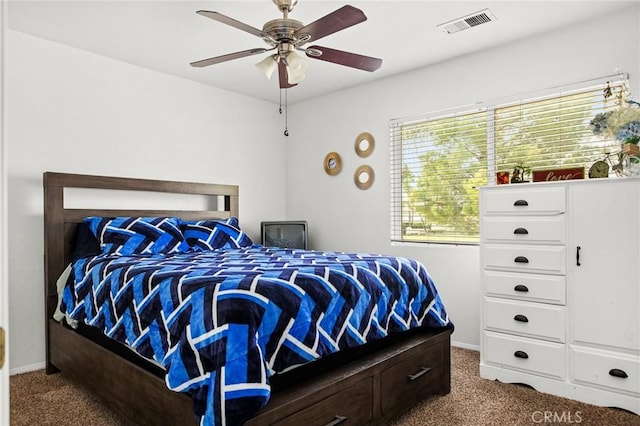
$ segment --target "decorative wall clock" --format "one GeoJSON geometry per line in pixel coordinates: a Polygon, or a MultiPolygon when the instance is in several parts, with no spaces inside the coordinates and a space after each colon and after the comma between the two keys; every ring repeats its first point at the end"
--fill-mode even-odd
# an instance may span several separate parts
{"type": "Polygon", "coordinates": [[[341,172],[342,165],[342,161],[340,155],[336,152],[330,152],[325,156],[324,163],[324,169],[327,174],[334,176],[341,172]]]}

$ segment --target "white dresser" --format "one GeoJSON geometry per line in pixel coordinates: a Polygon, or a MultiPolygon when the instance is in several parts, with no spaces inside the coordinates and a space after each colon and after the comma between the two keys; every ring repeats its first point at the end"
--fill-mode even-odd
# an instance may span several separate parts
{"type": "Polygon", "coordinates": [[[484,378],[529,385],[540,391],[603,406],[619,407],[640,414],[640,179],[605,179],[552,183],[515,184],[480,188],[480,260],[483,287],[481,356],[480,375],[484,378]]]}

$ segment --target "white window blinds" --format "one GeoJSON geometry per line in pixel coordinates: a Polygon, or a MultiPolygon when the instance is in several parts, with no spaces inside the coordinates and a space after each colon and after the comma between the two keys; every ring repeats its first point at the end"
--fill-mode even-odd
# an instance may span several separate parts
{"type": "MultiPolygon", "coordinates": [[[[391,240],[396,241],[473,244],[478,242],[478,186],[495,184],[496,171],[512,171],[516,163],[523,163],[535,171],[555,168],[588,167],[595,161],[619,149],[619,143],[593,134],[590,122],[596,114],[616,107],[615,97],[604,99],[603,84],[570,91],[566,90],[542,97],[524,99],[515,103],[486,105],[473,111],[460,111],[444,116],[392,120],[390,124],[391,170],[391,240]]],[[[614,92],[622,87],[623,81],[611,84],[614,92]]]]}

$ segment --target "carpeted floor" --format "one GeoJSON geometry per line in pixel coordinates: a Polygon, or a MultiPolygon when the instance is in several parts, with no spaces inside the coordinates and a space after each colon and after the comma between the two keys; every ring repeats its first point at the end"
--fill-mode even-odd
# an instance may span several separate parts
{"type": "MultiPolygon", "coordinates": [[[[540,393],[525,386],[506,384],[480,379],[478,370],[479,352],[452,347],[452,389],[449,395],[434,397],[418,405],[391,426],[518,425],[571,424],[602,426],[625,426],[640,425],[640,416],[621,410],[598,407],[540,393]]],[[[46,376],[42,370],[14,376],[10,378],[11,425],[65,425],[80,424],[84,426],[108,426],[123,424],[115,415],[76,385],[60,374],[46,376]]]]}

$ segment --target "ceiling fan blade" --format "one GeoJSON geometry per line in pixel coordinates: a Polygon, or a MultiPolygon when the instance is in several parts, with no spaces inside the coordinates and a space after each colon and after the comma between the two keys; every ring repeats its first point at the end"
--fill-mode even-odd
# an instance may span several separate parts
{"type": "Polygon", "coordinates": [[[203,67],[227,61],[245,57],[263,53],[274,49],[257,48],[246,50],[219,56],[197,61],[190,63],[191,67],[203,67]]]}
{"type": "Polygon", "coordinates": [[[287,71],[286,66],[282,60],[278,62],[279,84],[281,89],[282,88],[288,88],[296,86],[298,84],[290,84],[288,81],[288,75],[287,71]]]}
{"type": "Polygon", "coordinates": [[[297,45],[299,46],[310,41],[314,41],[367,20],[366,16],[361,10],[349,5],[346,5],[341,8],[309,24],[298,30],[295,34],[297,38],[303,40],[297,45]]]}
{"type": "Polygon", "coordinates": [[[372,72],[380,68],[382,64],[382,59],[362,55],[314,45],[307,48],[305,52],[308,57],[342,65],[366,71],[372,72]]]}
{"type": "Polygon", "coordinates": [[[201,10],[196,12],[196,13],[214,20],[244,31],[256,36],[263,38],[271,39],[271,36],[261,30],[221,14],[217,12],[201,10]]]}

